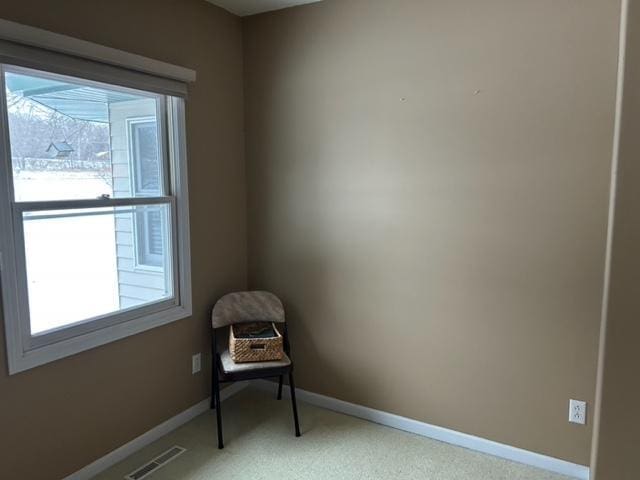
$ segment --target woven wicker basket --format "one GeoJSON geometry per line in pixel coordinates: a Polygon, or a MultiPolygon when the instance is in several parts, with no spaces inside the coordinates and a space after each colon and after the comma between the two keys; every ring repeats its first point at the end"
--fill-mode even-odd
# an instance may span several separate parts
{"type": "Polygon", "coordinates": [[[236,329],[243,329],[250,328],[252,324],[233,324],[229,330],[229,349],[232,360],[237,363],[256,362],[279,360],[283,359],[283,338],[273,322],[272,325],[276,336],[267,338],[236,338],[236,329]]]}

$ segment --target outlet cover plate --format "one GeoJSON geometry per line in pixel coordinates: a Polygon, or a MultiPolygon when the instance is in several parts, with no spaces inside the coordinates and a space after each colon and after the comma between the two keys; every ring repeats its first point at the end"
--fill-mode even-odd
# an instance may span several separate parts
{"type": "Polygon", "coordinates": [[[201,371],[201,353],[198,353],[192,356],[192,374],[195,374],[201,371]]]}
{"type": "Polygon", "coordinates": [[[569,422],[582,425],[586,425],[587,409],[587,403],[583,401],[575,400],[571,399],[569,406],[569,422]]]}

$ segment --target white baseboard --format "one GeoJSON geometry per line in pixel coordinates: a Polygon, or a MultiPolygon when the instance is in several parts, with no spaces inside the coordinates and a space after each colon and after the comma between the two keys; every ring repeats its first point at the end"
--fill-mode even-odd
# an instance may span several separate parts
{"type": "MultiPolygon", "coordinates": [[[[181,426],[194,418],[210,409],[210,399],[208,398],[173,417],[155,427],[76,472],[64,478],[64,480],[88,480],[128,457],[132,454],[181,426]]],[[[220,391],[220,400],[223,401],[236,394],[248,386],[247,382],[237,382],[220,391]]]]}
{"type": "MultiPolygon", "coordinates": [[[[584,466],[452,430],[440,427],[386,412],[355,404],[296,388],[297,398],[313,405],[433,439],[557,473],[563,474],[581,480],[589,480],[589,468],[584,466]]],[[[76,472],[68,476],[63,480],[88,480],[203,413],[209,409],[210,399],[206,399],[173,417],[76,472]]],[[[221,401],[224,401],[247,387],[248,383],[235,383],[221,391],[221,401]]],[[[263,380],[253,380],[252,384],[262,389],[274,390],[274,383],[263,380]]],[[[288,393],[288,386],[284,385],[284,390],[288,393]]]]}
{"type": "MultiPolygon", "coordinates": [[[[422,422],[386,412],[355,404],[296,388],[297,398],[313,405],[415,434],[462,447],[568,476],[581,480],[589,480],[589,468],[587,467],[493,441],[422,422]]],[[[255,380],[250,383],[261,389],[268,389],[272,391],[277,387],[274,383],[264,380],[255,380]]],[[[284,385],[284,390],[288,391],[288,386],[284,385]]]]}

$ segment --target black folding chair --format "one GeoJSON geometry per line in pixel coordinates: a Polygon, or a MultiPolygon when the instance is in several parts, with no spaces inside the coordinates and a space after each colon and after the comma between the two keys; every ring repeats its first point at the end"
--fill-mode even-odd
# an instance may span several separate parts
{"type": "Polygon", "coordinates": [[[220,394],[220,383],[279,377],[277,399],[281,401],[282,393],[283,377],[288,374],[296,437],[300,437],[300,433],[293,375],[293,367],[283,305],[279,299],[271,293],[261,291],[232,293],[224,296],[216,303],[212,311],[212,387],[211,408],[216,409],[217,421],[218,449],[224,449],[223,439],[220,394]],[[232,359],[227,347],[219,354],[217,343],[217,333],[220,329],[228,327],[233,324],[253,322],[258,321],[275,322],[283,338],[284,355],[282,360],[261,362],[243,363],[235,363],[232,359]]]}

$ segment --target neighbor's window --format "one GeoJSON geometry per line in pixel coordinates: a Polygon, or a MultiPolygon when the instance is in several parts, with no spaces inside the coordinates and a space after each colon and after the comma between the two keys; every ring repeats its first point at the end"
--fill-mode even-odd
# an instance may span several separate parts
{"type": "Polygon", "coordinates": [[[133,119],[129,122],[129,149],[132,160],[130,164],[134,187],[137,195],[156,195],[161,191],[160,170],[158,162],[158,142],[157,127],[155,118],[147,118],[143,120],[133,119]]]}
{"type": "MultiPolygon", "coordinates": [[[[161,186],[161,177],[157,159],[158,155],[158,139],[155,118],[149,117],[141,119],[135,118],[128,120],[129,146],[130,158],[133,159],[129,163],[133,191],[138,195],[157,195],[161,186]]],[[[161,210],[157,209],[148,209],[137,213],[135,220],[135,226],[136,262],[139,267],[147,267],[158,268],[163,266],[164,262],[163,252],[165,224],[161,210]]]]}
{"type": "Polygon", "coordinates": [[[165,247],[165,222],[163,213],[161,209],[153,209],[149,208],[144,211],[138,212],[136,216],[136,239],[137,246],[136,250],[137,256],[137,264],[140,266],[162,268],[166,259],[163,254],[165,247]]]}
{"type": "Polygon", "coordinates": [[[4,170],[10,172],[5,213],[12,219],[13,232],[6,232],[3,256],[5,263],[9,255],[14,261],[15,289],[3,285],[4,301],[15,305],[13,318],[7,319],[9,340],[19,343],[13,365],[15,372],[76,351],[73,346],[89,335],[91,345],[122,337],[126,329],[134,331],[130,324],[149,326],[152,322],[162,323],[188,314],[186,292],[181,290],[180,276],[188,259],[188,249],[179,243],[181,225],[176,213],[179,202],[186,202],[177,191],[175,178],[185,166],[181,147],[183,122],[182,99],[164,95],[9,65],[1,65],[3,114],[5,163],[4,170]]]}

